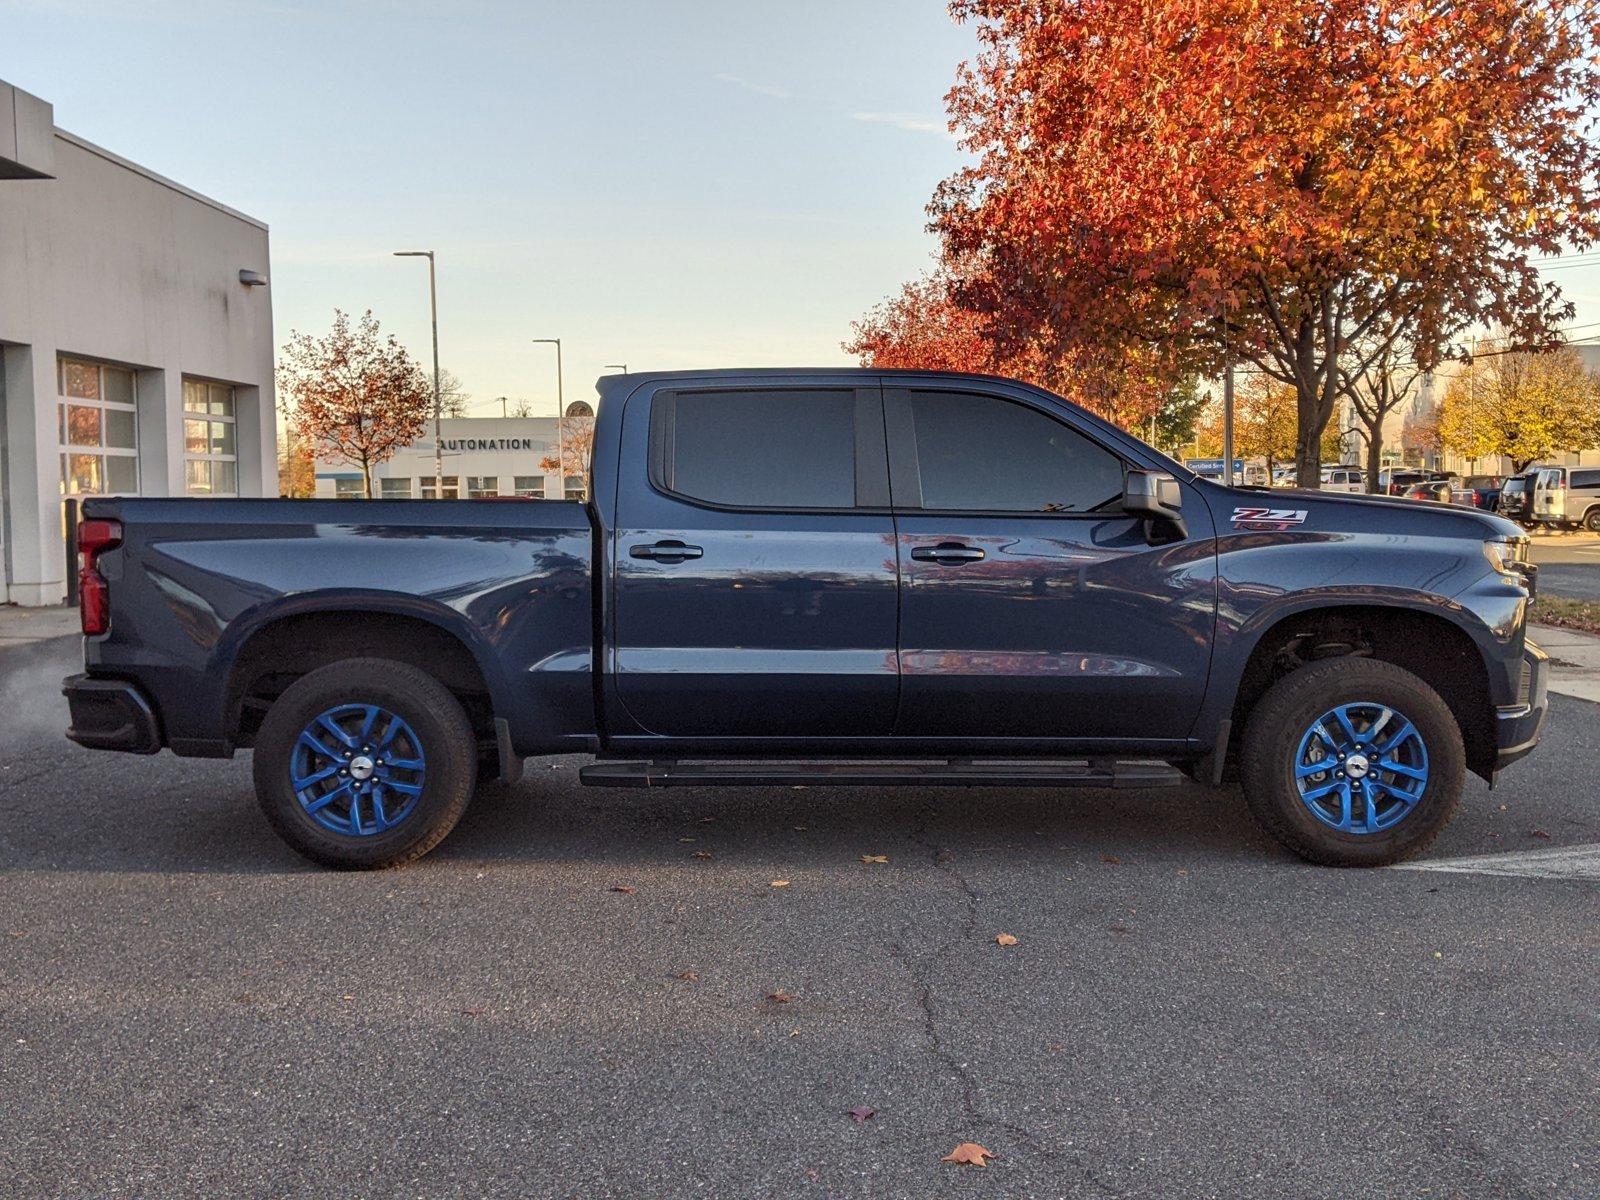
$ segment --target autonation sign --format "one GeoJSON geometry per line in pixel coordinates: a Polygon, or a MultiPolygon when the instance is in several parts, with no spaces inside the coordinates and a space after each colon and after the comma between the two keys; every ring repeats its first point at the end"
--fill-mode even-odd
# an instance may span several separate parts
{"type": "Polygon", "coordinates": [[[462,438],[458,439],[443,439],[441,443],[444,450],[451,451],[486,450],[531,450],[547,448],[546,443],[528,438],[462,438]]]}

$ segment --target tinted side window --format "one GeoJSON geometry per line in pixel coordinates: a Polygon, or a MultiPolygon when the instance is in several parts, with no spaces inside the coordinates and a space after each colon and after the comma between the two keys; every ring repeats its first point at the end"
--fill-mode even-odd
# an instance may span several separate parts
{"type": "Polygon", "coordinates": [[[841,390],[679,392],[672,400],[664,481],[669,489],[685,496],[717,504],[755,508],[849,508],[855,505],[854,392],[841,390]]]}
{"type": "Polygon", "coordinates": [[[1123,469],[1120,459],[1062,423],[1032,408],[991,397],[962,393],[912,391],[909,398],[924,509],[963,511],[1050,512],[1085,512],[1116,502],[1123,492],[1123,469]]]}
{"type": "Polygon", "coordinates": [[[1587,469],[1570,471],[1571,486],[1576,489],[1587,489],[1600,488],[1600,469],[1587,469]]]}

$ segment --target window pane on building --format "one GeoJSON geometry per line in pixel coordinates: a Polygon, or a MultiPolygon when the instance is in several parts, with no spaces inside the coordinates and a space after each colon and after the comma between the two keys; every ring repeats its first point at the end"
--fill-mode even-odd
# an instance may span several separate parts
{"type": "Polygon", "coordinates": [[[210,453],[232,456],[235,452],[234,431],[236,426],[231,422],[210,422],[210,453]]]}
{"type": "Polygon", "coordinates": [[[186,491],[191,494],[209,494],[211,490],[210,471],[211,463],[204,460],[191,460],[185,462],[185,473],[186,491]]]}
{"type": "Polygon", "coordinates": [[[72,454],[67,456],[68,462],[68,491],[74,493],[100,493],[102,485],[102,459],[100,455],[82,454],[72,454]]]}
{"type": "Polygon", "coordinates": [[[224,460],[211,462],[213,490],[215,494],[228,495],[237,494],[236,462],[224,460]]]}
{"type": "Polygon", "coordinates": [[[63,360],[63,393],[71,398],[100,399],[100,386],[99,369],[97,365],[73,360],[63,360]]]}
{"type": "Polygon", "coordinates": [[[513,479],[515,495],[521,497],[543,497],[545,487],[544,478],[540,476],[515,476],[513,479]]]}
{"type": "Polygon", "coordinates": [[[363,499],[365,495],[363,480],[359,478],[351,479],[341,478],[335,480],[335,491],[337,499],[363,499]]]}
{"type": "Polygon", "coordinates": [[[184,407],[186,411],[201,413],[206,411],[206,385],[196,381],[185,379],[183,383],[183,391],[184,407]]]}
{"type": "Polygon", "coordinates": [[[201,420],[185,419],[184,423],[185,443],[185,451],[189,454],[206,454],[208,445],[208,422],[201,420]]]}
{"type": "Polygon", "coordinates": [[[499,496],[499,490],[498,477],[468,477],[467,481],[469,498],[477,498],[499,496]]]}
{"type": "Polygon", "coordinates": [[[133,410],[111,408],[104,411],[104,423],[105,445],[112,448],[131,449],[136,448],[136,419],[133,410]]]}
{"type": "Polygon", "coordinates": [[[67,410],[67,443],[76,446],[100,446],[102,430],[101,417],[102,410],[96,407],[73,405],[68,405],[67,410]]]}
{"type": "Polygon", "coordinates": [[[126,455],[109,455],[104,459],[106,475],[105,489],[108,493],[122,495],[132,495],[138,492],[137,458],[126,455]]]}
{"type": "Polygon", "coordinates": [[[380,481],[380,487],[382,498],[387,499],[403,499],[410,498],[412,494],[412,481],[408,478],[385,478],[380,481]]]}
{"type": "Polygon", "coordinates": [[[234,416],[234,392],[232,388],[220,385],[209,385],[209,412],[215,415],[234,416]]]}
{"type": "MultiPolygon", "coordinates": [[[[681,393],[676,397],[671,488],[686,496],[720,504],[742,507],[811,508],[851,508],[855,502],[854,439],[855,393],[848,391],[766,391],[681,393]]],[[[582,481],[568,479],[565,490],[569,498],[582,495],[582,481]]]]}
{"type": "Polygon", "coordinates": [[[104,391],[104,399],[110,402],[131,405],[135,402],[134,377],[132,372],[121,368],[105,367],[102,371],[104,391]]]}

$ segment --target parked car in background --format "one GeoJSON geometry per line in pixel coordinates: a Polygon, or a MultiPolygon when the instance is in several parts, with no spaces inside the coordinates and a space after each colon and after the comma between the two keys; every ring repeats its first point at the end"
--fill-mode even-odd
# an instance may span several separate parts
{"type": "Polygon", "coordinates": [[[1463,478],[1459,491],[1462,493],[1458,498],[1460,502],[1492,512],[1496,510],[1500,493],[1504,480],[1502,476],[1494,475],[1475,475],[1463,478]]]}
{"type": "Polygon", "coordinates": [[[1366,479],[1365,472],[1358,468],[1347,466],[1337,466],[1323,473],[1322,490],[1331,492],[1362,493],[1366,490],[1366,479]]]}
{"type": "Polygon", "coordinates": [[[1585,528],[1593,532],[1600,532],[1600,467],[1535,467],[1526,473],[1530,498],[1529,520],[1540,526],[1571,529],[1585,528]]]}
{"type": "Polygon", "coordinates": [[[1436,473],[1425,470],[1412,468],[1399,468],[1380,471],[1378,493],[1398,496],[1404,494],[1411,486],[1434,478],[1436,473]]]}
{"type": "Polygon", "coordinates": [[[1448,479],[1435,479],[1415,483],[1404,492],[1404,496],[1409,499],[1430,501],[1448,504],[1454,502],[1455,496],[1453,485],[1448,479]]]}
{"type": "Polygon", "coordinates": [[[1495,508],[1498,515],[1528,527],[1532,525],[1532,488],[1531,472],[1506,479],[1503,483],[1495,508]]]}

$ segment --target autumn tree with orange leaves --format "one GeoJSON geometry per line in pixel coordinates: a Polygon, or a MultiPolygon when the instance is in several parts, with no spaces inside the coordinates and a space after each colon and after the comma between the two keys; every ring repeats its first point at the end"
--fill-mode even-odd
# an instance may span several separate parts
{"type": "Polygon", "coordinates": [[[336,310],[331,331],[320,338],[296,331],[283,349],[277,370],[277,387],[294,439],[312,448],[317,457],[329,462],[347,462],[361,468],[366,498],[372,498],[371,470],[423,435],[433,404],[433,385],[393,335],[383,335],[369,309],[354,330],[344,312],[336,310]]]}
{"type": "Polygon", "coordinates": [[[1045,364],[1045,376],[1072,377],[1072,365],[1133,367],[1137,386],[1094,384],[1100,397],[1136,393],[1142,380],[1219,371],[1226,359],[1243,360],[1296,392],[1298,478],[1317,486],[1321,436],[1340,396],[1359,386],[1370,358],[1402,345],[1422,370],[1461,352],[1454,343],[1472,325],[1498,324],[1524,346],[1546,347],[1573,306],[1538,276],[1534,256],[1589,247],[1600,235],[1600,164],[1592,113],[1600,99],[1599,18],[1588,0],[954,0],[953,15],[976,23],[982,53],[962,68],[948,100],[953,128],[977,161],[941,184],[930,208],[949,274],[945,297],[966,315],[942,320],[964,338],[975,327],[994,365],[1045,364]]]}

